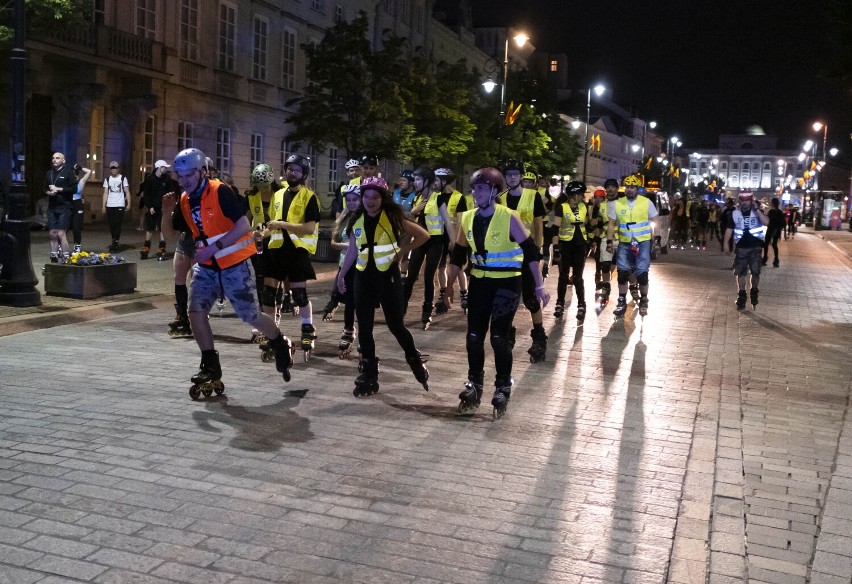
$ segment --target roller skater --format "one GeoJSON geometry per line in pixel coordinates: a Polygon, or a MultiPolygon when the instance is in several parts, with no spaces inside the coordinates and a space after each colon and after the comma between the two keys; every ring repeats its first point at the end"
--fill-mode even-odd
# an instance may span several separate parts
{"type": "Polygon", "coordinates": [[[745,309],[746,299],[746,289],[750,287],[750,299],[754,310],[758,302],[758,291],[761,269],[761,257],[766,236],[769,219],[754,201],[753,195],[750,190],[743,190],[738,195],[739,206],[726,217],[725,235],[726,241],[732,234],[735,247],[734,271],[738,289],[737,310],[745,309]]]}
{"type": "Polygon", "coordinates": [[[169,336],[174,338],[189,337],[193,337],[185,305],[182,308],[179,304],[175,304],[176,316],[174,320],[168,324],[168,332],[169,336]]]}
{"type": "Polygon", "coordinates": [[[582,200],[587,186],[582,181],[571,181],[565,186],[563,194],[558,197],[555,206],[554,224],[558,229],[552,240],[553,246],[558,246],[560,258],[560,270],[557,288],[557,307],[564,304],[569,280],[568,275],[569,269],[573,275],[571,279],[578,302],[577,320],[582,322],[586,313],[585,288],[583,276],[589,239],[587,229],[590,214],[586,205],[582,200]]]}
{"type": "Polygon", "coordinates": [[[371,395],[378,391],[378,363],[373,332],[376,306],[381,305],[387,326],[403,350],[406,360],[418,381],[427,389],[428,374],[413,338],[403,321],[405,303],[403,286],[399,268],[399,259],[406,256],[411,249],[430,241],[426,230],[406,218],[404,211],[394,203],[386,182],[377,176],[362,179],[360,188],[363,207],[352,216],[349,230],[351,235],[344,263],[337,275],[337,286],[342,295],[348,291],[347,274],[353,270],[354,302],[360,335],[361,373],[356,379],[353,394],[357,397],[371,395]]]}
{"type": "Polygon", "coordinates": [[[493,419],[496,421],[502,418],[505,414],[510,400],[513,383],[511,379],[509,384],[497,387],[492,398],[493,414],[493,419]]]}
{"type": "MultiPolygon", "coordinates": [[[[456,233],[459,227],[461,214],[467,210],[467,200],[455,187],[457,179],[456,173],[450,168],[442,167],[435,170],[435,179],[433,185],[434,191],[441,196],[441,200],[446,200],[446,210],[450,223],[445,224],[442,239],[442,250],[437,272],[437,278],[440,289],[439,299],[435,304],[435,315],[445,314],[451,306],[444,300],[447,276],[447,262],[450,248],[454,245],[456,233]]],[[[460,289],[460,294],[467,294],[467,275],[463,273],[459,275],[460,289]]]]}
{"type": "Polygon", "coordinates": [[[224,394],[224,385],[221,381],[222,373],[218,351],[214,350],[207,350],[202,352],[200,367],[198,372],[191,379],[193,384],[189,390],[190,399],[197,400],[202,396],[210,397],[214,391],[218,395],[224,394]]]}
{"type": "MultiPolygon", "coordinates": [[[[616,239],[611,250],[603,242],[599,247],[599,257],[600,269],[596,271],[596,288],[597,292],[596,297],[596,313],[600,314],[608,304],[611,291],[611,280],[615,265],[613,258],[618,246],[616,229],[615,233],[616,239]]],[[[609,222],[608,209],[609,203],[619,199],[619,184],[617,180],[610,178],[604,182],[606,200],[600,204],[599,210],[602,223],[602,239],[605,239],[609,222]]]]}
{"type": "Polygon", "coordinates": [[[344,329],[338,347],[340,359],[349,359],[352,350],[352,346],[355,340],[355,335],[354,330],[344,329]]]}
{"type": "MultiPolygon", "coordinates": [[[[487,167],[476,171],[471,178],[475,208],[464,212],[455,245],[452,251],[448,277],[447,298],[452,302],[454,281],[467,262],[471,263],[469,290],[470,303],[466,341],[468,364],[468,382],[460,396],[459,413],[468,413],[474,410],[481,400],[485,358],[485,337],[489,334],[496,369],[495,386],[502,395],[499,402],[501,416],[505,411],[505,388],[511,386],[515,329],[512,322],[521,300],[522,270],[526,267],[531,275],[536,301],[541,306],[547,306],[550,297],[545,291],[539,263],[539,247],[530,236],[521,219],[505,206],[496,204],[496,199],[504,184],[503,176],[497,168],[487,167]]],[[[536,355],[543,356],[543,347],[536,341],[536,355]]],[[[537,338],[540,330],[546,344],[546,336],[542,327],[533,331],[537,338]]]]}
{"type": "Polygon", "coordinates": [[[163,214],[162,209],[162,197],[169,192],[176,193],[179,187],[170,176],[167,170],[170,166],[163,160],[157,160],[154,165],[155,169],[153,173],[147,176],[142,186],[142,203],[147,209],[144,219],[144,228],[146,232],[142,260],[147,258],[154,235],[158,236],[159,245],[156,254],[157,261],[165,261],[166,242],[161,227],[163,214]]]}

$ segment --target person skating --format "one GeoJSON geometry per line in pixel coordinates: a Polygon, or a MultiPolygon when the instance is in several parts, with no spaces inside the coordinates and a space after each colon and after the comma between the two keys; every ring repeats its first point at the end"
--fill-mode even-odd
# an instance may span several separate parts
{"type": "Polygon", "coordinates": [[[169,166],[165,160],[160,159],[155,162],[155,171],[148,175],[142,185],[142,201],[147,210],[144,217],[144,227],[146,234],[142,252],[142,259],[146,259],[155,233],[159,236],[159,242],[157,254],[158,261],[165,261],[166,243],[161,231],[162,217],[162,200],[164,195],[169,192],[173,193],[177,190],[178,186],[168,173],[169,166]]]}
{"type": "MultiPolygon", "coordinates": [[[[546,212],[541,198],[536,190],[522,188],[521,181],[525,170],[523,164],[514,160],[510,160],[505,163],[504,173],[506,190],[500,194],[498,202],[506,206],[517,214],[539,249],[543,246],[543,222],[546,212]]],[[[530,313],[533,325],[531,332],[532,343],[528,351],[531,363],[544,361],[546,357],[547,337],[543,325],[542,309],[535,292],[534,275],[529,272],[529,264],[525,264],[522,273],[522,299],[525,307],[530,313]]]]}
{"type": "Polygon", "coordinates": [[[771,201],[771,207],[767,214],[769,221],[763,249],[762,265],[765,266],[768,261],[768,255],[769,247],[772,247],[774,254],[773,267],[779,268],[778,242],[785,227],[785,217],[784,212],[780,210],[780,200],[775,196],[771,201]]]}
{"type": "Polygon", "coordinates": [[[564,187],[564,193],[556,200],[554,223],[558,228],[558,233],[552,239],[553,246],[559,246],[560,263],[556,305],[554,314],[555,318],[561,318],[563,313],[568,282],[569,269],[573,276],[573,285],[577,298],[577,319],[581,322],[585,319],[586,307],[583,274],[585,263],[588,237],[587,230],[589,215],[587,207],[583,201],[586,185],[580,181],[571,181],[564,187]]]}
{"type": "Polygon", "coordinates": [[[616,256],[619,293],[618,302],[613,314],[620,319],[626,312],[626,297],[631,273],[635,275],[639,286],[640,295],[639,302],[639,314],[644,317],[647,313],[648,306],[649,272],[653,230],[652,221],[657,215],[657,209],[647,197],[638,197],[638,190],[641,185],[641,179],[635,175],[629,175],[622,180],[625,188],[625,197],[608,203],[607,212],[609,220],[607,232],[607,252],[613,253],[613,238],[617,226],[619,243],[616,256]]]}
{"type": "Polygon", "coordinates": [[[353,282],[356,313],[359,328],[361,359],[360,373],[356,379],[353,394],[357,397],[371,395],[378,391],[378,364],[374,336],[375,309],[381,305],[388,328],[404,351],[405,357],[417,380],[428,391],[428,371],[410,333],[403,321],[405,302],[398,260],[412,249],[421,246],[431,238],[424,228],[406,218],[404,211],[394,203],[385,181],[377,177],[366,177],[361,182],[362,208],[351,218],[350,239],[344,263],[337,276],[338,289],[343,294],[347,292],[346,275],[355,266],[353,282]]]}
{"type": "MultiPolygon", "coordinates": [[[[608,249],[607,245],[600,245],[598,257],[600,262],[600,279],[596,284],[596,311],[599,315],[608,304],[611,291],[612,273],[616,267],[613,261],[614,253],[617,249],[618,245],[617,230],[612,249],[608,249]]],[[[600,214],[602,222],[601,231],[601,239],[606,240],[609,221],[607,210],[610,202],[616,201],[619,197],[619,184],[616,179],[610,178],[604,182],[605,200],[600,206],[600,214]]]]}
{"type": "Polygon", "coordinates": [[[208,314],[214,302],[222,295],[227,297],[237,315],[246,323],[259,330],[270,339],[269,346],[276,356],[276,368],[288,382],[292,363],[292,344],[280,331],[272,318],[260,311],[256,289],[254,272],[249,259],[256,251],[252,230],[245,213],[244,204],[232,189],[217,180],[207,178],[205,155],[200,150],[191,148],[179,152],[173,163],[182,193],[179,204],[180,212],[174,214],[175,198],[168,193],[163,199],[163,212],[173,216],[173,228],[177,231],[188,230],[192,233],[196,248],[189,293],[189,317],[196,342],[201,350],[201,365],[198,373],[192,377],[191,398],[195,399],[224,391],[219,355],[215,348],[208,314]]]}
{"type": "Polygon", "coordinates": [[[750,286],[750,296],[751,304],[755,309],[758,302],[760,273],[761,269],[761,254],[766,235],[766,228],[770,219],[754,204],[753,193],[749,190],[743,190],[738,194],[739,206],[731,214],[726,226],[726,239],[733,235],[735,250],[734,273],[736,277],[738,288],[738,294],[736,302],[737,310],[745,309],[747,295],[746,288],[750,286]]]}
{"type": "MultiPolygon", "coordinates": [[[[442,253],[437,272],[437,276],[439,287],[439,297],[435,305],[435,314],[443,314],[448,311],[449,306],[444,299],[447,278],[446,267],[449,249],[454,243],[453,234],[457,231],[461,215],[467,208],[466,201],[461,193],[455,187],[457,178],[455,172],[448,168],[437,168],[435,172],[434,191],[444,196],[448,196],[446,205],[447,213],[452,225],[445,225],[442,253]]],[[[463,273],[459,276],[460,284],[461,308],[467,311],[467,275],[463,273]]]]}
{"type": "Polygon", "coordinates": [[[459,397],[458,413],[470,414],[479,406],[483,392],[485,353],[484,347],[485,335],[490,332],[490,343],[493,350],[496,370],[495,389],[492,399],[494,419],[504,416],[512,391],[512,350],[515,340],[515,330],[512,323],[521,300],[522,274],[525,265],[530,269],[536,300],[542,306],[546,306],[549,300],[539,268],[540,246],[535,243],[520,218],[505,206],[494,204],[504,185],[503,176],[497,168],[487,167],[476,171],[471,178],[475,208],[464,213],[451,259],[448,278],[447,298],[452,302],[454,281],[470,257],[471,275],[469,285],[469,305],[466,344],[468,363],[468,379],[459,397]]]}

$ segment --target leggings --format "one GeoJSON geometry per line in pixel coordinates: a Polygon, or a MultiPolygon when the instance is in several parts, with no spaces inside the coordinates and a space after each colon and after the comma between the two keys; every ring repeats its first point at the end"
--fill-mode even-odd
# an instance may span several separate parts
{"type": "Polygon", "coordinates": [[[781,229],[774,229],[768,233],[764,242],[763,251],[763,259],[766,260],[768,259],[768,251],[771,244],[774,254],[774,259],[777,260],[778,258],[778,243],[781,233],[781,229]]]}
{"type": "Polygon", "coordinates": [[[355,313],[359,324],[360,351],[364,359],[370,360],[375,359],[375,343],[373,331],[375,320],[375,311],[378,305],[382,307],[386,323],[388,328],[404,351],[406,358],[418,355],[412,335],[404,325],[403,318],[405,304],[401,274],[397,263],[392,264],[386,272],[379,272],[371,262],[365,271],[359,271],[353,267],[354,274],[354,291],[355,313]]]}
{"type": "Polygon", "coordinates": [[[82,240],[82,231],[85,213],[84,209],[83,200],[78,199],[73,201],[72,214],[72,219],[73,241],[75,245],[80,245],[82,240]]]}
{"type": "Polygon", "coordinates": [[[585,299],[583,273],[585,262],[585,242],[581,239],[576,243],[573,241],[559,241],[561,260],[559,266],[559,277],[557,285],[557,302],[564,304],[567,288],[569,273],[569,269],[573,275],[573,286],[574,286],[579,305],[585,305],[585,299]]]}
{"type": "Polygon", "coordinates": [[[107,219],[111,235],[112,242],[118,242],[120,239],[122,228],[122,223],[125,211],[124,207],[107,207],[107,219]]]}
{"type": "Polygon", "coordinates": [[[469,285],[468,330],[466,340],[469,367],[468,378],[473,382],[482,384],[484,375],[484,364],[485,360],[484,341],[490,325],[490,341],[494,354],[496,372],[495,385],[499,388],[510,384],[513,361],[512,350],[514,343],[514,329],[512,323],[520,303],[520,277],[504,278],[479,278],[472,276],[469,285]]]}
{"type": "Polygon", "coordinates": [[[434,299],[434,285],[435,275],[438,268],[443,250],[443,236],[433,236],[425,243],[411,252],[404,289],[404,298],[407,305],[411,297],[413,288],[417,280],[421,268],[425,259],[424,278],[424,306],[431,306],[434,299]]]}
{"type": "MultiPolygon", "coordinates": [[[[337,288],[337,276],[334,278],[330,294],[329,306],[337,307],[340,303],[344,303],[344,328],[347,330],[354,330],[355,316],[354,285],[354,273],[358,271],[353,267],[348,271],[344,277],[346,288],[346,292],[342,295],[337,288]]],[[[339,269],[337,273],[339,276],[339,269]]]]}

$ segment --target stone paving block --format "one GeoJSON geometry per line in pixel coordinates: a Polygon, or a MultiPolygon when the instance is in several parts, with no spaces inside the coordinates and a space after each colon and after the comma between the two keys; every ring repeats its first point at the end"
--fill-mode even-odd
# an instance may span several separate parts
{"type": "Polygon", "coordinates": [[[90,581],[108,568],[91,562],[86,562],[63,557],[48,555],[44,555],[26,566],[29,568],[70,578],[76,578],[80,580],[90,581]]]}
{"type": "Polygon", "coordinates": [[[4,565],[0,564],[0,584],[31,584],[44,579],[44,573],[4,565]]]}
{"type": "Polygon", "coordinates": [[[748,559],[749,573],[751,576],[753,568],[758,568],[769,571],[778,572],[794,576],[798,576],[804,579],[807,575],[807,566],[802,564],[772,558],[764,557],[754,553],[749,553],[748,559]]]}
{"type": "Polygon", "coordinates": [[[813,570],[847,578],[852,580],[852,557],[849,555],[840,555],[819,550],[817,550],[813,561],[813,570]]]}
{"type": "Polygon", "coordinates": [[[802,576],[769,570],[753,565],[750,562],[748,572],[750,581],[760,581],[772,584],[806,584],[806,578],[802,576]]]}
{"type": "Polygon", "coordinates": [[[42,552],[74,558],[81,559],[97,550],[97,546],[90,545],[69,539],[65,539],[42,535],[25,542],[24,547],[42,552]]]}
{"type": "MultiPolygon", "coordinates": [[[[145,574],[141,574],[122,569],[115,568],[111,568],[94,579],[95,584],[171,584],[175,580],[167,580],[145,574]]],[[[228,584],[234,584],[233,580],[228,584]]]]}
{"type": "Polygon", "coordinates": [[[152,571],[152,575],[170,580],[195,584],[226,584],[233,579],[233,575],[217,571],[179,564],[172,562],[167,562],[152,571]]]}
{"type": "Polygon", "coordinates": [[[135,572],[143,573],[147,573],[163,563],[163,559],[112,549],[101,549],[88,557],[87,560],[108,566],[125,569],[135,572]]]}

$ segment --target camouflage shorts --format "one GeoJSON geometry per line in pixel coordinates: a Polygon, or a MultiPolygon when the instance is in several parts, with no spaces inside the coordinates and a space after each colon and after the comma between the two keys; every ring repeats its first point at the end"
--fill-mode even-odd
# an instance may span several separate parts
{"type": "Polygon", "coordinates": [[[218,271],[195,264],[192,268],[192,276],[189,289],[188,311],[208,314],[217,298],[224,297],[230,302],[236,314],[245,322],[250,323],[255,321],[260,313],[260,309],[256,289],[256,283],[254,271],[250,262],[246,260],[222,271],[218,271]]]}

